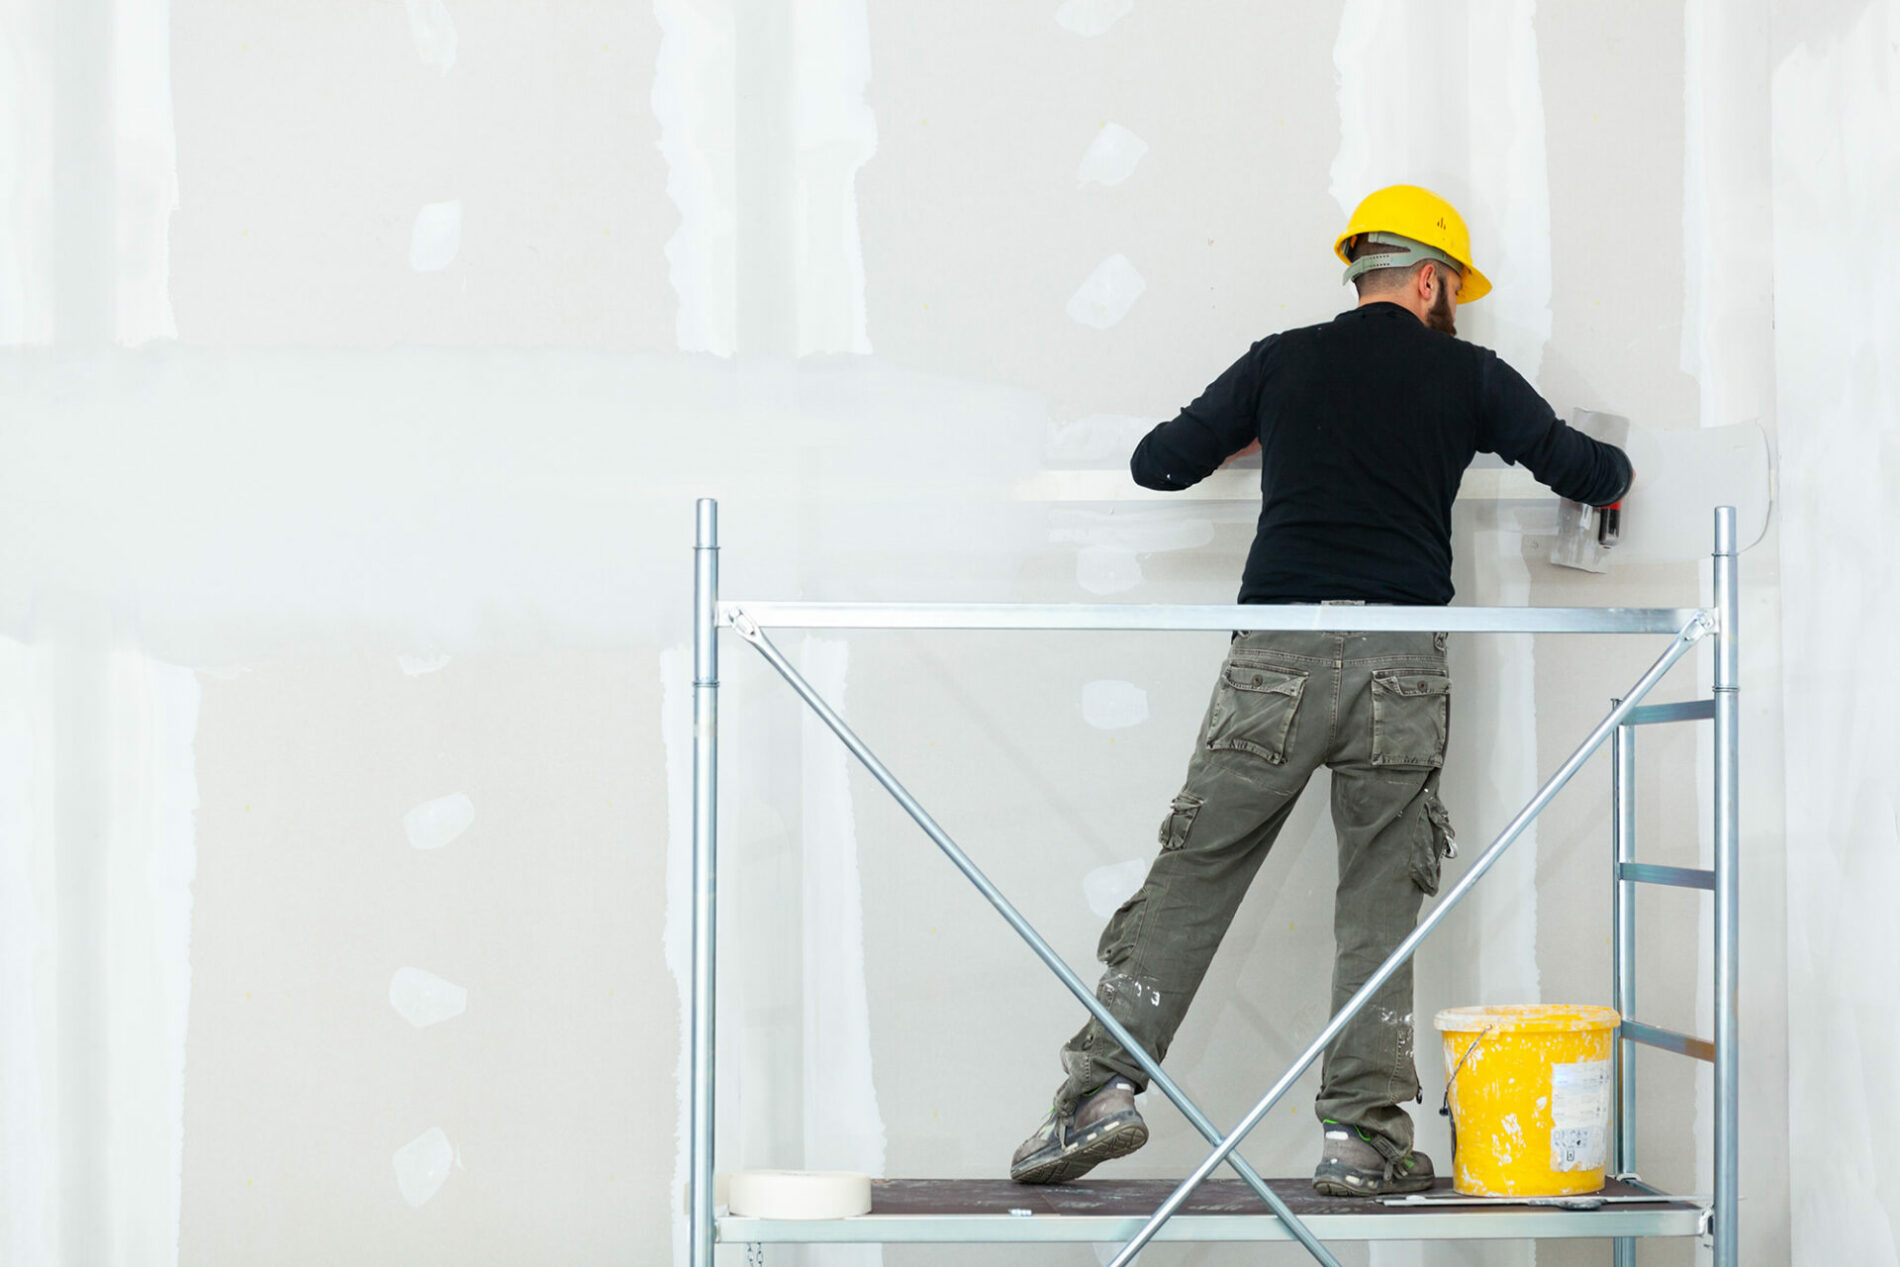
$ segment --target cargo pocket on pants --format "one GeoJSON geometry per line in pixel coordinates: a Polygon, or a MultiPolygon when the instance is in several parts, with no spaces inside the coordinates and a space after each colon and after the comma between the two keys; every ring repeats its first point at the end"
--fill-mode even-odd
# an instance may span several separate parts
{"type": "Polygon", "coordinates": [[[1427,788],[1421,794],[1423,813],[1419,815],[1414,836],[1410,871],[1415,885],[1427,895],[1435,895],[1439,892],[1443,861],[1457,856],[1454,832],[1447,811],[1433,789],[1427,788]]]}
{"type": "Polygon", "coordinates": [[[1184,847],[1196,815],[1204,803],[1203,798],[1184,792],[1174,798],[1168,815],[1162,823],[1158,832],[1158,842],[1163,853],[1176,851],[1184,847]]]}
{"type": "Polygon", "coordinates": [[[1374,671],[1371,681],[1372,707],[1372,732],[1371,760],[1374,765],[1397,765],[1441,768],[1448,737],[1450,676],[1441,670],[1387,669],[1374,671]]]}
{"type": "Polygon", "coordinates": [[[1303,672],[1232,659],[1224,665],[1207,721],[1206,748],[1211,751],[1228,750],[1247,752],[1276,765],[1283,763],[1307,678],[1303,672]]]}

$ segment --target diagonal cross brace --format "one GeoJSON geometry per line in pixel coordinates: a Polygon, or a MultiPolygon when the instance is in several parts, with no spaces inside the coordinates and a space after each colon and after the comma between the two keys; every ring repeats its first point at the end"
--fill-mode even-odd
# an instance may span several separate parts
{"type": "Polygon", "coordinates": [[[1107,1009],[1078,976],[845,723],[741,608],[730,611],[730,624],[774,668],[1026,942],[1032,950],[1147,1073],[1155,1087],[1161,1090],[1208,1142],[1225,1146],[1206,1170],[1210,1171],[1225,1160],[1269,1207],[1292,1236],[1326,1267],[1340,1267],[1337,1260],[1260,1176],[1234,1150],[1238,1137],[1223,1140],[1211,1121],[1107,1009]]]}
{"type": "Polygon", "coordinates": [[[1196,1170],[1178,1186],[1108,1266],[1127,1267],[1198,1186],[1228,1157],[1339,1033],[1368,1003],[1387,981],[1588,760],[1677,661],[1702,638],[1715,631],[1716,622],[1709,613],[1698,613],[1678,634],[1666,650],[1613,710],[1550,778],[1456,884],[1334,1017],[1294,1063],[1196,1170]]]}

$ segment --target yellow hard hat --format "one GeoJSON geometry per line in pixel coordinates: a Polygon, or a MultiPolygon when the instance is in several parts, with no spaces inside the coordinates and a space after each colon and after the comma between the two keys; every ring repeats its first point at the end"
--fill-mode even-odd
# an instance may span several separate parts
{"type": "Polygon", "coordinates": [[[1462,274],[1459,303],[1469,303],[1486,295],[1492,286],[1472,262],[1468,230],[1461,216],[1450,203],[1432,191],[1418,186],[1400,184],[1385,187],[1365,197],[1353,212],[1348,225],[1335,241],[1335,254],[1344,262],[1351,263],[1346,246],[1351,240],[1363,234],[1378,232],[1397,235],[1421,244],[1449,258],[1462,274]]]}

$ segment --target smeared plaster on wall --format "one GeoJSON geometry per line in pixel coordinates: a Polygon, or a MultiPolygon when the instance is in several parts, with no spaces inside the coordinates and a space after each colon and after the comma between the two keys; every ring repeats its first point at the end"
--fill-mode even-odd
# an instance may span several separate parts
{"type": "Polygon", "coordinates": [[[0,23],[0,346],[48,344],[54,337],[55,307],[54,225],[55,77],[58,62],[51,54],[57,5],[50,2],[10,6],[6,23],[0,23]]]}
{"type": "Polygon", "coordinates": [[[1084,874],[1082,885],[1084,899],[1092,913],[1105,920],[1113,915],[1119,906],[1137,891],[1146,877],[1152,860],[1145,858],[1135,858],[1093,869],[1084,874]]]}
{"type": "Polygon", "coordinates": [[[443,0],[404,0],[407,14],[417,53],[422,63],[447,75],[455,60],[457,49],[457,30],[443,0]]]}
{"type": "Polygon", "coordinates": [[[1079,186],[1094,183],[1106,186],[1119,185],[1132,174],[1149,147],[1139,136],[1117,123],[1107,122],[1099,128],[1078,165],[1077,178],[1079,186]]]}
{"type": "Polygon", "coordinates": [[[1107,730],[1128,728],[1145,722],[1149,715],[1149,703],[1146,691],[1130,682],[1119,680],[1095,680],[1084,684],[1081,694],[1081,704],[1084,720],[1095,728],[1107,730]]]}
{"type": "Polygon", "coordinates": [[[1085,37],[1100,36],[1134,9],[1133,0],[1066,0],[1056,11],[1056,22],[1065,29],[1085,37]]]}
{"type": "MultiPolygon", "coordinates": [[[[810,710],[800,710],[801,796],[801,880],[800,915],[803,967],[803,1164],[806,1169],[858,1171],[880,1177],[884,1173],[886,1138],[872,1065],[870,1016],[865,970],[863,898],[849,776],[851,757],[830,731],[810,710]]],[[[808,636],[800,646],[801,671],[831,706],[848,715],[849,642],[808,636]]],[[[822,1261],[829,1265],[882,1263],[880,1246],[828,1249],[822,1261]]]]}
{"type": "Polygon", "coordinates": [[[116,340],[129,346],[178,335],[169,293],[169,224],[179,202],[171,81],[169,0],[116,0],[112,8],[113,61],[114,181],[117,206],[116,340]]]}
{"type": "Polygon", "coordinates": [[[192,977],[190,954],[198,797],[194,752],[201,688],[191,671],[156,662],[132,645],[112,649],[107,662],[110,790],[107,844],[105,1001],[108,1083],[105,1145],[108,1217],[113,1227],[154,1229],[153,1243],[177,1247],[182,1192],[186,1044],[192,977]]]}
{"type": "Polygon", "coordinates": [[[463,1014],[467,1005],[468,990],[421,968],[402,967],[393,974],[389,986],[389,1000],[393,1009],[415,1028],[424,1028],[463,1014]]]}
{"type": "Polygon", "coordinates": [[[692,943],[692,779],[693,773],[692,654],[689,646],[672,646],[662,651],[659,665],[662,687],[660,724],[665,754],[666,795],[666,896],[662,938],[665,964],[674,982],[677,1005],[677,1054],[674,1073],[675,1097],[674,1156],[669,1205],[672,1215],[671,1260],[675,1267],[686,1267],[690,1253],[690,1226],[686,1211],[686,1194],[690,1175],[692,943]]]}
{"type": "Polygon", "coordinates": [[[33,645],[0,639],[0,695],[13,704],[0,713],[0,1257],[11,1263],[59,1262],[58,1221],[59,1148],[56,1109],[59,1078],[57,962],[39,950],[58,914],[52,894],[58,848],[48,799],[53,772],[46,746],[56,704],[47,652],[33,645]]]}
{"type": "Polygon", "coordinates": [[[418,850],[433,850],[447,845],[463,834],[473,822],[475,811],[471,798],[465,793],[457,792],[418,804],[404,815],[403,827],[411,845],[418,850]]]}
{"type": "Polygon", "coordinates": [[[1198,516],[1184,517],[1180,507],[1165,506],[1152,508],[1125,508],[1104,512],[1063,509],[1050,512],[1049,540],[1056,542],[1072,542],[1081,546],[1076,558],[1077,584],[1092,594],[1102,595],[1124,592],[1141,583],[1140,553],[1200,548],[1213,540],[1214,531],[1212,520],[1198,516]]]}
{"type": "Polygon", "coordinates": [[[441,1127],[432,1127],[395,1151],[391,1158],[399,1190],[404,1200],[412,1207],[419,1207],[434,1197],[446,1182],[456,1159],[452,1146],[441,1127]]]}
{"type": "Polygon", "coordinates": [[[1109,329],[1123,320],[1146,288],[1146,281],[1125,255],[1117,253],[1103,260],[1083,282],[1068,302],[1065,309],[1072,320],[1097,329],[1109,329]]]}
{"type": "Polygon", "coordinates": [[[462,203],[458,200],[426,204],[419,209],[413,227],[409,258],[410,267],[417,272],[439,271],[447,267],[458,255],[461,242],[463,213],[462,203]]]}
{"type": "Polygon", "coordinates": [[[1140,584],[1143,576],[1139,561],[1133,551],[1119,547],[1087,546],[1078,551],[1076,563],[1076,583],[1091,594],[1102,595],[1125,592],[1140,584]]]}
{"type": "MultiPolygon", "coordinates": [[[[1882,633],[1900,626],[1900,591],[1881,567],[1900,528],[1893,488],[1900,469],[1900,307],[1891,282],[1900,271],[1891,210],[1900,200],[1900,161],[1892,142],[1900,117],[1900,0],[1875,0],[1846,21],[1846,10],[1786,11],[1797,43],[1772,74],[1772,118],[1776,415],[1782,419],[1782,677],[1786,730],[1790,1236],[1797,1267],[1846,1262],[1888,1267],[1900,1262],[1894,1231],[1900,1221],[1884,1158],[1900,1123],[1891,1089],[1900,994],[1900,933],[1891,915],[1900,837],[1892,788],[1900,751],[1881,662],[1882,633]]],[[[1756,686],[1743,679],[1744,708],[1756,686]]]]}
{"type": "Polygon", "coordinates": [[[736,345],[736,176],[731,157],[734,151],[734,37],[732,5],[726,0],[655,0],[654,11],[663,33],[650,100],[661,130],[658,146],[668,165],[667,194],[680,211],[681,223],[666,245],[670,279],[679,302],[676,331],[679,349],[732,356],[736,345]]]}
{"type": "Polygon", "coordinates": [[[446,653],[427,656],[403,655],[398,656],[399,665],[405,675],[411,677],[417,677],[436,672],[446,667],[452,658],[446,653]]]}
{"type": "Polygon", "coordinates": [[[878,140],[874,113],[864,100],[872,69],[866,0],[809,0],[793,10],[793,57],[796,70],[793,101],[794,195],[797,354],[869,353],[864,267],[857,215],[856,180],[858,171],[874,154],[878,140]]]}
{"type": "Polygon", "coordinates": [[[1214,539],[1213,521],[1199,515],[1184,515],[1178,506],[1119,508],[1110,512],[1063,509],[1050,511],[1049,541],[1148,552],[1195,549],[1206,546],[1214,539]]]}
{"type": "Polygon", "coordinates": [[[1044,459],[1051,466],[1110,465],[1126,468],[1131,453],[1142,436],[1155,425],[1158,420],[1124,415],[1099,414],[1056,425],[1044,449],[1044,459]]]}

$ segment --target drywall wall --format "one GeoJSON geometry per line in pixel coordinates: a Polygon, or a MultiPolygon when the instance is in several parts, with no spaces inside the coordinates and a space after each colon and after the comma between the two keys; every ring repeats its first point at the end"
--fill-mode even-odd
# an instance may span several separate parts
{"type": "Polygon", "coordinates": [[[1893,625],[1896,615],[1891,573],[1878,547],[1897,527],[1890,482],[1895,471],[1900,313],[1883,278],[1893,275],[1886,227],[1900,174],[1888,137],[1900,109],[1900,5],[1871,3],[1777,7],[1772,98],[1777,407],[1784,421],[1782,669],[1786,714],[1791,1229],[1795,1264],[1900,1262],[1894,1192],[1879,1180],[1877,1157],[1895,1117],[1884,1069],[1895,1039],[1892,924],[1882,909],[1896,882],[1895,738],[1858,642],[1893,625]]]}
{"type": "MultiPolygon", "coordinates": [[[[1776,214],[1795,195],[1800,236],[1772,238],[1777,278],[1827,241],[1838,196],[1801,143],[1833,110],[1885,102],[1877,61],[1837,76],[1851,17],[1759,42],[1763,6],[1496,3],[1315,5],[661,0],[650,6],[423,0],[259,7],[209,0],[19,0],[0,40],[0,365],[0,827],[0,1126],[8,1167],[0,1234],[13,1262],[681,1258],[690,503],[722,498],[728,594],[807,598],[1206,602],[1230,597],[1252,518],[1244,501],[1137,502],[1080,490],[1261,335],[1347,305],[1328,246],[1353,200],[1388,179],[1433,184],[1463,206],[1497,291],[1459,324],[1531,374],[1551,399],[1681,429],[1772,416],[1818,390],[1831,309],[1780,299],[1771,333],[1769,275],[1726,265],[1767,249],[1769,67],[1774,64],[1776,214]]],[[[892,1174],[993,1175],[1041,1114],[1079,1009],[745,647],[729,641],[724,686],[720,1166],[851,1166],[892,1174]]],[[[863,634],[782,641],[880,753],[1085,976],[1103,913],[1138,879],[1200,715],[1220,637],[863,634]]],[[[1216,1120],[1233,1121],[1325,1020],[1333,848],[1318,786],[1295,811],[1169,1060],[1216,1120]]],[[[1419,961],[1417,1015],[1477,1000],[1605,998],[1605,768],[1600,758],[1419,961]]],[[[1636,641],[1467,638],[1453,648],[1460,698],[1445,793],[1471,856],[1654,654],[1636,641]]],[[[1780,596],[1770,540],[1748,558],[1748,654],[1747,1262],[1788,1259],[1778,736],[1780,596]]],[[[1548,506],[1468,499],[1455,519],[1462,603],[1683,603],[1702,582],[1693,560],[1587,576],[1547,567],[1548,506]]],[[[1642,906],[1645,1019],[1698,1029],[1696,898],[1667,893],[1642,906]]],[[[1697,857],[1694,739],[1645,747],[1642,832],[1656,862],[1697,857]]],[[[1646,1061],[1645,1174],[1698,1183],[1694,1070],[1646,1061]]],[[[772,1251],[774,1262],[1093,1263],[1091,1248],[772,1251]]],[[[1353,1263],[1595,1263],[1601,1246],[1350,1248],[1353,1263]]],[[[1300,1174],[1315,1151],[1309,1077],[1246,1150],[1264,1170],[1300,1174]]],[[[1179,1174],[1200,1143],[1157,1101],[1155,1141],[1119,1173],[1179,1174]]],[[[1146,1256],[1216,1266],[1264,1255],[1212,1246],[1146,1256]]],[[[1420,1139],[1443,1165],[1448,1139],[1428,1101],[1420,1139]]],[[[1443,1068],[1429,1028],[1419,1054],[1429,1102],[1443,1068]]],[[[1810,501],[1809,552],[1844,533],[1810,501]]],[[[1803,798],[1826,795],[1825,773],[1788,764],[1803,798]]],[[[1821,1039],[1805,1050],[1811,1087],[1832,1068],[1821,1039]]]]}

